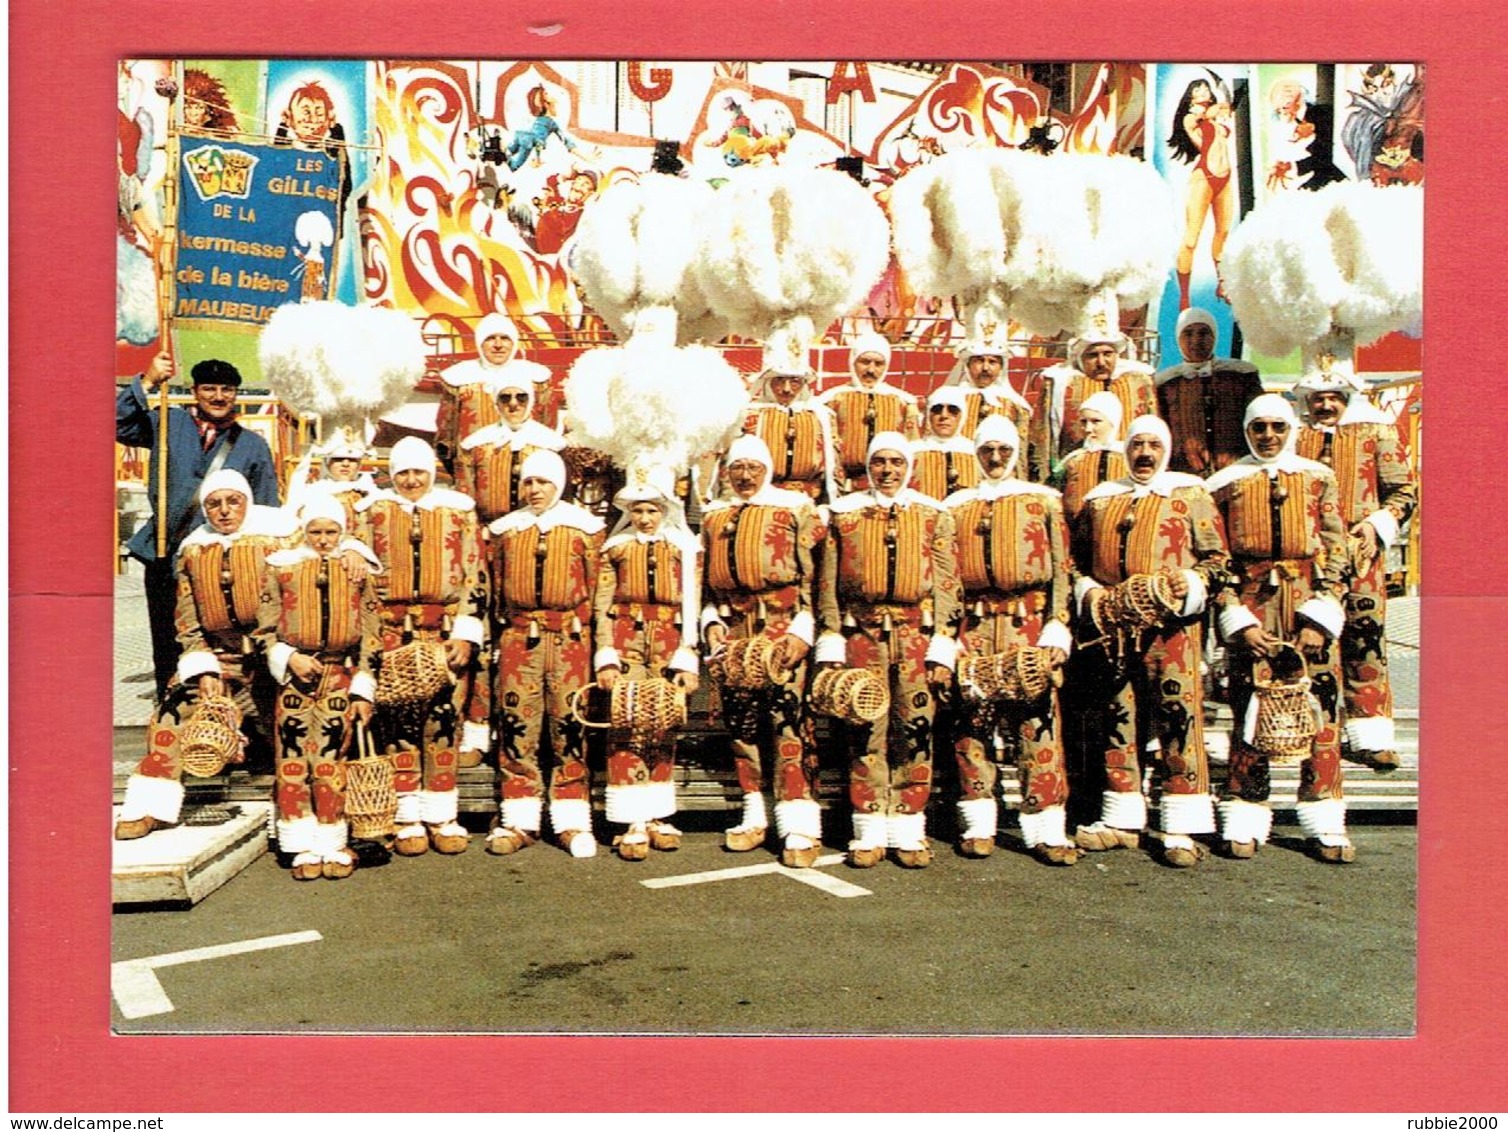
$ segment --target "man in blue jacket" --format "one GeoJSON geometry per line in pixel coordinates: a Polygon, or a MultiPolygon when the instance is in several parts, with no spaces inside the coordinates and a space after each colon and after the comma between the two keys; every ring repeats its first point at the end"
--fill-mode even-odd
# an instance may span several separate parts
{"type": "Polygon", "coordinates": [[[178,651],[173,620],[176,592],[173,564],[179,545],[198,522],[197,493],[207,473],[224,468],[241,472],[252,488],[255,503],[276,507],[280,502],[274,462],[266,441],[237,422],[237,399],[242,377],[232,364],[214,358],[196,363],[192,370],[194,405],[186,409],[175,407],[168,412],[167,459],[166,555],[157,556],[157,525],[164,517],[155,514],[160,473],[157,429],[160,415],[149,402],[149,395],[175,374],[172,356],[165,351],[154,357],[145,372],[120,391],[117,400],[116,441],[150,449],[149,490],[155,513],[129,541],[128,552],[145,564],[145,578],[157,695],[160,703],[177,661],[178,651]]]}

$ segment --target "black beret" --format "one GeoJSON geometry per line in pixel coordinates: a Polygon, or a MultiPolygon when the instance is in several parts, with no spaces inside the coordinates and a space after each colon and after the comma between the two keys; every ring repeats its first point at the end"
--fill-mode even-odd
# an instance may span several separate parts
{"type": "Polygon", "coordinates": [[[196,363],[191,371],[193,385],[205,384],[228,385],[239,387],[242,382],[241,374],[231,363],[217,359],[208,359],[196,363]]]}

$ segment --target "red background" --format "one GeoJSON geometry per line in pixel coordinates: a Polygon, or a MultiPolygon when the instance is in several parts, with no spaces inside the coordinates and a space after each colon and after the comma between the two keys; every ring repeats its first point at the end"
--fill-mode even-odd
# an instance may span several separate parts
{"type": "Polygon", "coordinates": [[[600,0],[534,6],[532,17],[507,4],[267,0],[232,10],[152,0],[13,0],[11,7],[11,949],[11,1107],[15,1112],[317,1110],[336,1099],[312,1055],[338,1053],[343,1095],[369,1110],[492,1109],[505,1065],[510,1107],[643,1110],[1011,1109],[1478,1111],[1505,1108],[1503,860],[1508,831],[1500,788],[1501,644],[1508,627],[1500,500],[1476,476],[1500,467],[1502,354],[1489,348],[1504,310],[1505,227],[1497,161],[1505,151],[1502,37],[1492,3],[1347,0],[1323,6],[1289,0],[1228,0],[1223,4],[1031,5],[774,2],[752,7],[673,0],[611,7],[600,0]],[[309,54],[378,57],[966,58],[986,44],[992,59],[1423,60],[1429,65],[1428,354],[1430,369],[1423,745],[1428,746],[1419,837],[1421,909],[1418,1037],[1410,1040],[945,1040],[453,1038],[112,1038],[109,1033],[109,761],[104,752],[111,725],[111,473],[113,103],[116,57],[309,54]],[[668,1058],[673,1072],[644,1072],[645,1058],[668,1058]],[[524,27],[559,22],[561,33],[540,38],[524,27]]]}

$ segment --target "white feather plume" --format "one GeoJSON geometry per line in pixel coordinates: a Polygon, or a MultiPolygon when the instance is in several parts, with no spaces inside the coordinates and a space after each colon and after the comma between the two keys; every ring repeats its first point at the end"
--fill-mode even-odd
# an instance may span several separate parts
{"type": "Polygon", "coordinates": [[[632,336],[639,312],[649,309],[671,310],[677,315],[679,341],[694,340],[687,335],[723,337],[715,320],[708,320],[708,305],[689,270],[701,246],[701,217],[710,204],[713,190],[703,182],[650,173],[639,181],[616,183],[587,206],[574,236],[568,266],[592,306],[622,340],[632,336]]]}
{"type": "Polygon", "coordinates": [[[1366,345],[1392,330],[1416,331],[1422,318],[1423,234],[1422,189],[1410,186],[1379,187],[1363,183],[1338,183],[1318,191],[1282,194],[1248,216],[1230,237],[1222,265],[1223,279],[1234,313],[1249,343],[1261,353],[1280,356],[1324,338],[1354,338],[1356,345],[1366,345]]]}
{"type": "Polygon", "coordinates": [[[969,321],[975,311],[988,320],[1002,321],[1006,310],[1034,334],[1081,330],[1093,297],[1108,287],[1129,307],[1147,303],[1160,287],[1175,251],[1176,231],[1171,197],[1160,178],[1147,164],[1130,158],[1062,153],[1051,157],[1013,150],[959,150],[903,177],[891,193],[897,259],[919,294],[956,298],[969,321]]]}
{"type": "Polygon", "coordinates": [[[742,171],[716,192],[708,211],[703,246],[694,273],[714,312],[726,320],[732,332],[764,341],[779,331],[800,336],[820,332],[834,319],[855,309],[880,277],[888,260],[889,226],[882,210],[867,191],[849,176],[831,170],[772,167],[742,171]]]}
{"type": "Polygon", "coordinates": [[[413,388],[425,372],[426,350],[416,321],[403,313],[386,308],[323,301],[282,305],[260,332],[259,355],[263,373],[273,394],[295,411],[320,415],[326,427],[358,426],[398,407],[412,396],[413,388]]]}
{"type": "Polygon", "coordinates": [[[673,347],[662,341],[638,339],[619,347],[605,347],[584,352],[572,366],[564,386],[567,407],[562,421],[572,443],[600,450],[624,470],[654,468],[684,469],[697,457],[723,447],[743,421],[749,397],[741,377],[717,350],[703,346],[673,347]]]}

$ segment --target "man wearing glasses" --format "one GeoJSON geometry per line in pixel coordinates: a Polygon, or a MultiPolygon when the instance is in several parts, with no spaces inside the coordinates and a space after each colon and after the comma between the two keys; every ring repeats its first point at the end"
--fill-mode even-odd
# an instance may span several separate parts
{"type": "Polygon", "coordinates": [[[932,499],[943,500],[954,492],[974,487],[979,482],[979,470],[973,443],[962,434],[961,427],[966,409],[967,396],[960,387],[943,385],[929,396],[924,436],[914,447],[914,462],[911,487],[932,499]]]}
{"type": "Polygon", "coordinates": [[[253,503],[276,507],[280,501],[273,459],[265,439],[238,424],[236,405],[242,376],[231,363],[215,359],[199,361],[192,369],[194,404],[188,408],[171,408],[167,420],[166,470],[161,467],[157,430],[160,416],[149,406],[148,396],[173,377],[176,368],[170,352],[156,354],[143,374],[120,391],[117,400],[116,442],[150,449],[149,486],[155,503],[157,486],[166,475],[167,503],[165,515],[154,514],[128,541],[129,554],[145,564],[145,581],[158,701],[162,700],[180,655],[174,622],[177,587],[173,566],[178,548],[200,519],[198,492],[208,474],[223,469],[241,473],[251,488],[253,503]],[[167,527],[166,553],[157,555],[158,523],[167,527]]]}

